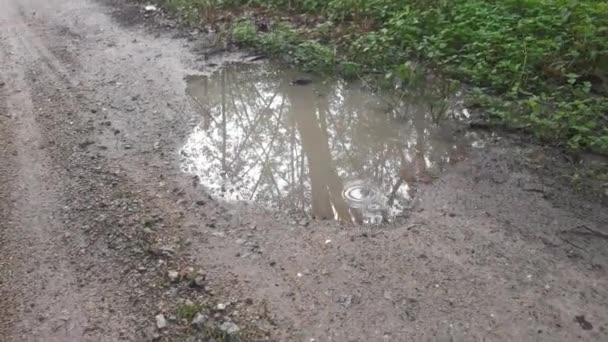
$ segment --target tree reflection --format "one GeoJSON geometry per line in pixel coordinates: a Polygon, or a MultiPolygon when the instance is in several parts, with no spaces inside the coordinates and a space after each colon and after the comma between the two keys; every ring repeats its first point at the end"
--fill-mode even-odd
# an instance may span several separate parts
{"type": "Polygon", "coordinates": [[[342,197],[343,186],[342,181],[335,171],[328,141],[327,126],[325,119],[325,114],[320,107],[319,103],[327,98],[320,97],[316,99],[312,87],[300,87],[286,86],[284,91],[291,104],[289,114],[294,120],[301,139],[301,144],[307,159],[311,191],[312,212],[315,217],[321,219],[331,219],[335,217],[344,221],[352,221],[348,206],[342,197]]]}
{"type": "Polygon", "coordinates": [[[430,180],[431,174],[438,172],[444,163],[449,162],[459,145],[442,133],[433,121],[437,114],[430,112],[421,105],[422,97],[388,99],[371,93],[360,85],[337,82],[316,83],[312,86],[291,86],[290,81],[295,76],[288,72],[261,66],[233,65],[211,76],[188,79],[187,93],[202,115],[201,124],[197,126],[182,149],[184,171],[198,175],[203,184],[212,194],[230,200],[252,200],[271,208],[309,211],[315,218],[359,222],[384,220],[403,211],[410,204],[417,182],[430,180]],[[370,188],[356,195],[369,196],[354,204],[355,199],[343,196],[353,184],[370,188]]]}

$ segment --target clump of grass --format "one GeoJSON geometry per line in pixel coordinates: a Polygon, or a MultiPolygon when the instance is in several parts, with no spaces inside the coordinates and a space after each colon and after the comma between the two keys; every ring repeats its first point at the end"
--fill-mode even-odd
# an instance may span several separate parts
{"type": "Polygon", "coordinates": [[[309,71],[324,72],[333,72],[337,64],[337,58],[335,49],[330,46],[322,44],[317,41],[299,37],[297,31],[288,25],[284,24],[275,25],[271,31],[262,34],[257,32],[253,21],[249,20],[244,20],[234,25],[232,29],[232,38],[234,42],[245,45],[257,48],[268,54],[281,57],[288,62],[296,64],[309,71]]]}
{"type": "Polygon", "coordinates": [[[204,307],[200,304],[194,303],[182,303],[177,306],[176,311],[176,315],[178,319],[184,319],[188,321],[191,321],[196,315],[198,313],[202,311],[204,307]]]}

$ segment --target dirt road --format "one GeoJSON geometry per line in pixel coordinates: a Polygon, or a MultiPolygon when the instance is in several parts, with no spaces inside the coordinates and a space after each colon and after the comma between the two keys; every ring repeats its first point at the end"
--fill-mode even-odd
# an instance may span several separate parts
{"type": "Polygon", "coordinates": [[[558,151],[528,143],[514,136],[487,140],[483,147],[470,150],[465,159],[446,169],[432,184],[421,185],[416,203],[401,220],[381,226],[353,225],[322,221],[295,221],[292,214],[211,199],[192,176],[182,171],[180,150],[203,117],[186,91],[188,75],[208,74],[225,62],[245,56],[237,52],[219,54],[202,34],[144,25],[142,6],[86,0],[0,0],[0,341],[94,341],[187,340],[203,333],[191,326],[192,315],[178,311],[190,302],[225,331],[237,323],[245,340],[267,339],[281,341],[608,341],[608,215],[605,190],[578,192],[563,175],[588,164],[574,164],[558,151]],[[206,275],[205,285],[193,280],[197,271],[206,275]],[[160,315],[167,319],[167,328],[154,317],[160,315]],[[177,279],[168,279],[168,271],[178,271],[177,279]]]}

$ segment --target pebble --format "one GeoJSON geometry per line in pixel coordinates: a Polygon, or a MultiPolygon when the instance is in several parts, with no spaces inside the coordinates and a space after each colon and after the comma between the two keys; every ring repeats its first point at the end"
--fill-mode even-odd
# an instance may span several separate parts
{"type": "Polygon", "coordinates": [[[157,328],[160,330],[166,328],[167,324],[167,322],[163,314],[158,314],[160,315],[155,316],[156,324],[157,328]]]}
{"type": "Polygon", "coordinates": [[[216,308],[218,311],[222,311],[226,309],[226,304],[222,303],[218,303],[220,304],[217,304],[216,308]]]}
{"type": "Polygon", "coordinates": [[[170,270],[169,272],[168,270],[168,276],[171,282],[175,282],[179,280],[179,274],[178,272],[174,270],[170,270]]]}
{"type": "Polygon", "coordinates": [[[222,323],[219,328],[223,331],[229,334],[234,334],[240,331],[240,329],[235,323],[226,321],[228,322],[226,322],[222,323]]]}
{"type": "Polygon", "coordinates": [[[200,288],[204,287],[205,280],[205,276],[201,275],[195,277],[192,283],[194,286],[192,287],[196,287],[200,288]]]}
{"type": "Polygon", "coordinates": [[[191,322],[192,326],[199,328],[202,327],[207,320],[207,317],[201,313],[197,313],[196,315],[191,322]]]}
{"type": "Polygon", "coordinates": [[[339,297],[337,302],[343,307],[347,309],[348,309],[352,306],[353,302],[353,296],[351,295],[343,295],[339,297]]]}
{"type": "Polygon", "coordinates": [[[144,337],[144,341],[149,342],[158,341],[160,338],[161,337],[154,328],[155,327],[151,326],[145,329],[144,329],[143,333],[144,337]]]}

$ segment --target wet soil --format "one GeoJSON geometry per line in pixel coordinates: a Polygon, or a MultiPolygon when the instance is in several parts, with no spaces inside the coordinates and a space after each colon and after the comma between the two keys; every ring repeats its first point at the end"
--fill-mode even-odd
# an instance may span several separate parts
{"type": "Polygon", "coordinates": [[[608,215],[605,190],[600,182],[575,176],[593,165],[605,165],[603,158],[572,158],[553,148],[538,145],[518,136],[470,131],[449,117],[465,115],[457,100],[447,102],[442,120],[436,120],[427,98],[415,92],[404,98],[369,92],[364,85],[314,79],[311,84],[292,84],[298,73],[263,61],[250,65],[228,63],[254,59],[248,53],[217,48],[211,35],[176,28],[176,23],[158,13],[146,13],[140,4],[120,1],[0,0],[0,292],[0,340],[13,341],[195,340],[205,335],[182,316],[184,304],[191,300],[207,319],[229,327],[232,321],[242,329],[242,340],[311,341],[459,341],[482,340],[517,341],[605,341],[608,337],[608,215]],[[158,329],[158,314],[167,318],[167,327],[158,329]]]}

